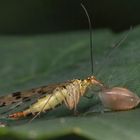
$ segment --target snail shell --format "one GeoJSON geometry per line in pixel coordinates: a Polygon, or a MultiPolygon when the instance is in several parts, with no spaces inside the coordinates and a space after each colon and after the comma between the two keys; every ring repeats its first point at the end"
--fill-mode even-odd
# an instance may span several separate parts
{"type": "Polygon", "coordinates": [[[135,94],[131,91],[125,88],[119,87],[114,87],[110,89],[103,89],[102,92],[99,93],[99,97],[104,107],[111,110],[121,111],[122,110],[128,110],[132,109],[137,106],[140,102],[140,98],[135,94]]]}

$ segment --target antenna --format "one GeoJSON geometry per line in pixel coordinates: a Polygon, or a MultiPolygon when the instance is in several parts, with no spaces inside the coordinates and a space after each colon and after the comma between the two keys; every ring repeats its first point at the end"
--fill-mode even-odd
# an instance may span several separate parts
{"type": "Polygon", "coordinates": [[[93,70],[94,65],[93,56],[93,47],[92,43],[93,45],[92,40],[92,27],[90,18],[87,10],[85,6],[81,3],[81,7],[82,7],[85,13],[88,20],[89,27],[89,31],[90,45],[90,57],[91,61],[90,59],[91,63],[91,70],[92,76],[94,71],[93,70]]]}

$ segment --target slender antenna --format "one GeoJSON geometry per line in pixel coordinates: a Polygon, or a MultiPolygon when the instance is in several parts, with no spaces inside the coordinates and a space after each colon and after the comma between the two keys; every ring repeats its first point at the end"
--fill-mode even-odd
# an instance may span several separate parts
{"type": "Polygon", "coordinates": [[[88,19],[89,29],[90,43],[90,50],[91,64],[91,72],[93,76],[93,69],[94,65],[93,56],[93,52],[92,39],[92,27],[90,18],[87,10],[85,6],[81,3],[81,6],[85,12],[87,19],[88,19]]]}

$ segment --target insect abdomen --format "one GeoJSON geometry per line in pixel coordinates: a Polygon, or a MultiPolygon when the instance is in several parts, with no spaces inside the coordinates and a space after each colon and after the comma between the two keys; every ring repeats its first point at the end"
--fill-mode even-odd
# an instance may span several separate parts
{"type": "Polygon", "coordinates": [[[47,95],[44,97],[40,99],[35,103],[33,104],[27,109],[21,112],[17,112],[10,115],[8,116],[11,118],[16,119],[28,116],[30,114],[34,114],[34,115],[39,112],[44,112],[48,110],[53,109],[58,105],[62,103],[68,94],[67,93],[65,89],[61,90],[59,90],[54,92],[54,94],[51,94],[47,95]]]}
{"type": "Polygon", "coordinates": [[[61,104],[68,95],[66,89],[62,89],[64,90],[53,91],[55,92],[52,94],[50,94],[46,96],[45,97],[38,100],[38,102],[30,106],[30,110],[33,114],[37,112],[51,110],[49,109],[54,109],[57,105],[61,104]]]}

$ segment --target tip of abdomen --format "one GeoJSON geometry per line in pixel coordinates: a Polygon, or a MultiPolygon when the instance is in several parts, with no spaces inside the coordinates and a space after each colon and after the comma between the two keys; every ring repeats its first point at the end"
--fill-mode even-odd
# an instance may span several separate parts
{"type": "Polygon", "coordinates": [[[27,115],[23,112],[18,112],[8,115],[8,118],[15,119],[17,119],[25,117],[27,115]]]}

